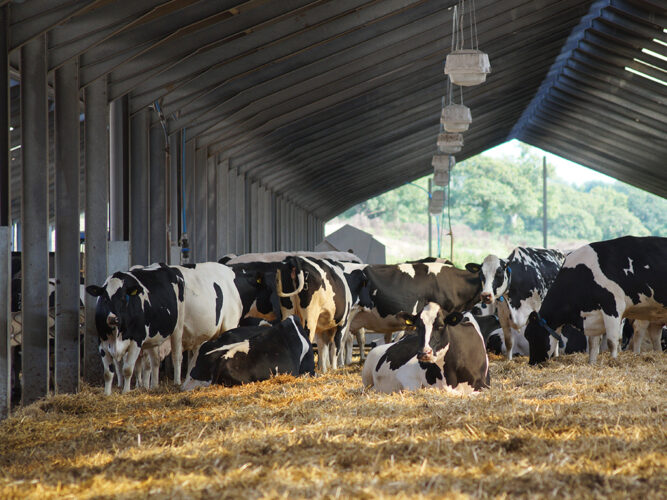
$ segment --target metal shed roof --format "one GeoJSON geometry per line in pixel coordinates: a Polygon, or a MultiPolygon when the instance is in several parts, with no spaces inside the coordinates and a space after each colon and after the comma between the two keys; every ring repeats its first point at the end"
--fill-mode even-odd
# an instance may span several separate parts
{"type": "MultiPolygon", "coordinates": [[[[34,0],[10,3],[10,60],[18,66],[17,47],[47,31],[48,67],[53,70],[74,57],[79,57],[81,87],[106,77],[110,101],[128,94],[132,114],[159,100],[171,133],[182,130],[210,155],[222,155],[231,166],[324,220],[359,202],[428,173],[436,145],[444,84],[443,63],[451,44],[452,0],[284,0],[278,1],[158,0],[34,0]]],[[[665,111],[667,72],[667,9],[663,0],[476,0],[479,47],[490,55],[492,71],[485,84],[464,90],[465,103],[472,109],[473,122],[457,159],[461,161],[514,137],[662,196],[667,196],[667,115],[665,111]]],[[[11,167],[15,181],[20,171],[20,155],[16,155],[11,167]]],[[[11,147],[19,146],[20,133],[13,131],[11,147]]]]}

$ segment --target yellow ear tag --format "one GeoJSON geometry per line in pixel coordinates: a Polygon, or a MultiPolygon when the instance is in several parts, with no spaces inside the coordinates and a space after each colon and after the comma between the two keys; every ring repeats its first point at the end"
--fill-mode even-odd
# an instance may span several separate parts
{"type": "Polygon", "coordinates": [[[261,284],[262,280],[261,278],[257,278],[256,281],[258,284],[261,284]]]}
{"type": "Polygon", "coordinates": [[[137,289],[133,289],[129,294],[129,295],[133,296],[137,295],[138,291],[137,289]]]}
{"type": "Polygon", "coordinates": [[[406,319],[405,322],[407,325],[411,325],[413,323],[412,320],[408,319],[406,319]]]}

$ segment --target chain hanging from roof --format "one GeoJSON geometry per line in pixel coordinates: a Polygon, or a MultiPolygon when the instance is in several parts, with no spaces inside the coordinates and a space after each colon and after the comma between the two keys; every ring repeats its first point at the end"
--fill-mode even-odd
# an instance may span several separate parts
{"type": "Polygon", "coordinates": [[[453,43],[453,50],[447,57],[444,71],[454,84],[462,86],[473,86],[483,83],[491,69],[489,59],[487,54],[479,50],[476,23],[475,4],[474,0],[469,0],[470,13],[465,11],[466,4],[465,0],[460,0],[454,8],[453,20],[455,25],[452,33],[453,43]],[[464,25],[466,14],[470,22],[470,48],[465,48],[464,25]]]}

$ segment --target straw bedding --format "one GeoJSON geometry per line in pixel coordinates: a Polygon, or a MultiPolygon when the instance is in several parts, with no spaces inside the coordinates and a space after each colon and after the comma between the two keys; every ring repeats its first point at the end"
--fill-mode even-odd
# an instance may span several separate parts
{"type": "Polygon", "coordinates": [[[22,409],[0,424],[0,498],[177,498],[420,497],[596,497],[667,498],[667,353],[632,354],[624,351],[616,361],[603,354],[597,366],[588,366],[585,354],[561,357],[540,368],[528,367],[525,357],[509,362],[497,357],[491,363],[492,388],[478,395],[464,396],[431,390],[385,395],[363,389],[358,364],[321,377],[298,379],[286,376],[237,388],[214,387],[184,394],[165,383],[156,391],[136,391],[104,397],[100,387],[86,387],[77,395],[55,396],[22,409]]]}

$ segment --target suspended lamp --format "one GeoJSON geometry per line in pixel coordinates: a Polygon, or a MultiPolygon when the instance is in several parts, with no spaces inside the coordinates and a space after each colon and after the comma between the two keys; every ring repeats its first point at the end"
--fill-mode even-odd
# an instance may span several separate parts
{"type": "Polygon", "coordinates": [[[431,192],[431,197],[429,201],[429,213],[432,215],[440,215],[440,214],[444,208],[445,202],[445,190],[435,190],[431,192]]]}
{"type": "Polygon", "coordinates": [[[462,149],[463,145],[463,138],[462,134],[458,133],[445,133],[447,132],[438,134],[437,146],[440,152],[444,153],[453,154],[458,153],[462,149]]]}
{"type": "Polygon", "coordinates": [[[455,157],[450,155],[434,155],[432,163],[434,170],[433,183],[437,186],[443,187],[447,186],[449,179],[449,174],[451,169],[455,163],[455,157]]]}
{"type": "Polygon", "coordinates": [[[462,104],[449,104],[442,109],[441,122],[447,132],[463,132],[467,131],[472,121],[471,113],[469,108],[462,104]]]}
{"type": "Polygon", "coordinates": [[[471,48],[465,48],[464,30],[465,6],[465,0],[461,0],[453,10],[452,49],[451,53],[447,55],[444,72],[454,84],[461,86],[472,86],[480,84],[486,80],[486,76],[491,70],[488,55],[478,49],[478,43],[474,0],[469,0],[470,11],[467,15],[469,19],[471,28],[470,39],[471,48]]]}

